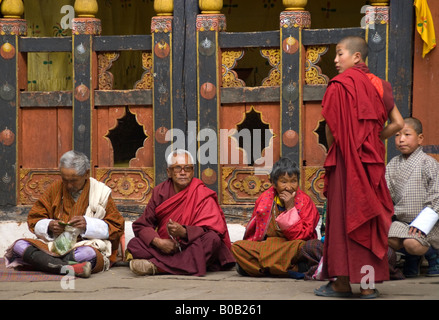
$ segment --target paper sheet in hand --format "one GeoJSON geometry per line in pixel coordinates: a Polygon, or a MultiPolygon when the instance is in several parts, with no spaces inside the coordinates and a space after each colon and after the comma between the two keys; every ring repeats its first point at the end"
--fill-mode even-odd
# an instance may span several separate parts
{"type": "Polygon", "coordinates": [[[436,223],[438,221],[439,217],[437,213],[429,207],[425,207],[412,222],[410,225],[427,234],[429,233],[436,223]]]}

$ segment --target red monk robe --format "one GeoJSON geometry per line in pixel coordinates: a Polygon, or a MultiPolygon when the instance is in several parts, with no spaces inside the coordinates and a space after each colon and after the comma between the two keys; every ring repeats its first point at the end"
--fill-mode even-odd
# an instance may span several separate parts
{"type": "Polygon", "coordinates": [[[330,81],[322,103],[322,113],[334,138],[334,142],[330,148],[325,163],[325,193],[328,200],[326,234],[324,246],[324,273],[325,277],[350,276],[350,283],[360,283],[364,276],[372,276],[370,268],[361,270],[365,266],[373,267],[375,282],[381,282],[389,278],[387,255],[388,248],[387,237],[393,211],[393,205],[385,180],[385,147],[380,138],[380,134],[391,110],[394,106],[393,97],[390,84],[372,75],[365,64],[362,63],[343,72],[330,81]]]}
{"type": "Polygon", "coordinates": [[[218,204],[216,193],[204,185],[202,181],[194,177],[188,187],[177,193],[174,189],[172,180],[168,179],[154,188],[151,198],[142,216],[133,223],[134,238],[128,244],[127,249],[132,255],[134,259],[147,259],[164,272],[173,274],[203,276],[207,270],[215,271],[232,267],[236,263],[230,251],[231,244],[224,215],[218,204]],[[182,251],[171,255],[166,255],[151,245],[152,240],[157,237],[170,239],[166,225],[170,219],[186,227],[187,233],[187,240],[180,240],[182,251]]]}

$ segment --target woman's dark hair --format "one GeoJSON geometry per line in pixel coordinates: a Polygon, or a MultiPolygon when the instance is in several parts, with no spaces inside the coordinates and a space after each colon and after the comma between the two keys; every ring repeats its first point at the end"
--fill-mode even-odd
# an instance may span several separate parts
{"type": "Polygon", "coordinates": [[[289,176],[296,175],[299,180],[300,178],[300,169],[298,165],[293,161],[288,158],[284,157],[282,157],[273,165],[272,170],[270,174],[270,180],[273,185],[277,185],[276,184],[279,178],[287,173],[289,176]]]}

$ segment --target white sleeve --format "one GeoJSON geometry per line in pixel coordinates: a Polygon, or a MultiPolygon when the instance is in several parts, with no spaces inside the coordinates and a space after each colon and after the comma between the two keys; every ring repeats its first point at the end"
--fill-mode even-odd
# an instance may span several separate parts
{"type": "Polygon", "coordinates": [[[84,216],[84,217],[86,221],[86,228],[85,233],[80,235],[84,238],[91,239],[108,239],[109,235],[109,231],[108,224],[104,221],[100,219],[84,216]]]}
{"type": "Polygon", "coordinates": [[[42,238],[45,240],[49,241],[53,241],[55,239],[51,237],[50,237],[48,233],[48,229],[49,223],[54,219],[40,219],[36,224],[34,230],[35,234],[38,238],[42,238]]]}

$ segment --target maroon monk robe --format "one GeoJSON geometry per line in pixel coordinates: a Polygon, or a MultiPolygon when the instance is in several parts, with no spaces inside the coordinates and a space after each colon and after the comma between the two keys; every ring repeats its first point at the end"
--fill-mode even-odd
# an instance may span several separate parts
{"type": "Polygon", "coordinates": [[[379,137],[390,111],[394,107],[390,84],[384,81],[378,84],[368,75],[369,71],[364,63],[344,71],[330,81],[322,103],[322,113],[334,138],[334,142],[330,148],[325,163],[325,186],[324,190],[328,200],[327,207],[327,221],[324,251],[324,273],[325,277],[350,276],[350,283],[359,283],[365,275],[371,276],[369,269],[362,270],[363,266],[373,266],[375,282],[381,282],[389,278],[387,255],[388,246],[387,237],[393,211],[393,205],[385,180],[385,146],[379,137]]]}
{"type": "Polygon", "coordinates": [[[209,270],[213,271],[228,268],[234,265],[235,261],[229,249],[231,245],[224,214],[218,204],[216,193],[205,186],[201,180],[193,178],[189,186],[178,193],[175,192],[171,178],[160,184],[153,189],[151,198],[142,216],[133,223],[134,238],[128,244],[127,249],[132,254],[134,259],[148,259],[160,269],[168,273],[174,274],[202,276],[209,270]],[[187,231],[187,240],[180,239],[182,251],[171,255],[166,255],[150,244],[155,237],[169,238],[166,227],[169,219],[184,225],[187,231]]]}

